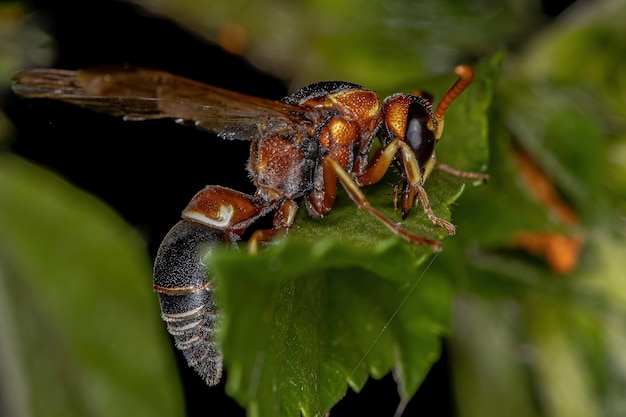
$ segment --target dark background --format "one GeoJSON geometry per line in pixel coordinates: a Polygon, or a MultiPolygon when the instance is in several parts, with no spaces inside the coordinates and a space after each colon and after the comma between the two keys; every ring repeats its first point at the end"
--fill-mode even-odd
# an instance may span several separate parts
{"type": "MultiPolygon", "coordinates": [[[[164,234],[178,220],[180,212],[192,196],[206,184],[219,184],[247,192],[254,192],[245,169],[249,143],[223,141],[202,132],[167,121],[129,123],[104,115],[96,114],[70,105],[44,100],[22,100],[9,93],[5,109],[17,130],[12,149],[15,153],[53,169],[81,188],[102,198],[131,224],[139,229],[149,243],[153,257],[164,234]]],[[[74,1],[70,0],[54,1],[37,0],[30,2],[35,13],[32,17],[56,40],[58,51],[53,67],[70,69],[103,64],[125,64],[157,68],[219,86],[257,96],[277,99],[287,94],[285,83],[270,75],[259,72],[240,57],[232,55],[166,20],[153,16],[129,4],[108,0],[74,1]]],[[[454,408],[445,347],[441,359],[437,362],[404,413],[408,415],[454,415],[454,408]]],[[[220,410],[222,415],[245,415],[244,410],[225,395],[223,385],[209,389],[184,362],[179,354],[179,366],[185,392],[189,416],[200,416],[220,410]]],[[[392,415],[398,402],[395,383],[390,375],[379,381],[370,380],[360,394],[349,393],[332,411],[332,416],[355,415],[372,415],[373,410],[384,415],[392,415]]],[[[570,3],[545,0],[544,11],[549,18],[557,15],[570,3]]]]}

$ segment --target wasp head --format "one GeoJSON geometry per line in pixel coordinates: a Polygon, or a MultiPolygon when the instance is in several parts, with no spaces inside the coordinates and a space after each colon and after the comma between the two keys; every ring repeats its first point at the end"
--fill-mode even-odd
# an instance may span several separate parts
{"type": "Polygon", "coordinates": [[[434,146],[443,134],[444,120],[445,113],[450,105],[472,82],[474,74],[471,68],[465,65],[455,67],[455,73],[460,77],[443,97],[433,112],[432,98],[429,94],[411,95],[397,93],[385,99],[383,105],[383,140],[386,144],[397,138],[409,145],[412,150],[422,178],[427,177],[434,167],[435,163],[434,146]]]}

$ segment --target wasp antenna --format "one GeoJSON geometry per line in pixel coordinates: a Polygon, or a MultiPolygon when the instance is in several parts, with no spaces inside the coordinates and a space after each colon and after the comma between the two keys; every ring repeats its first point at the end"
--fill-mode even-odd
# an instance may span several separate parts
{"type": "Polygon", "coordinates": [[[474,78],[474,71],[467,65],[459,65],[455,67],[455,73],[460,77],[442,98],[438,104],[435,113],[435,117],[439,125],[436,137],[439,138],[443,129],[443,122],[445,113],[451,104],[472,82],[474,78]]]}

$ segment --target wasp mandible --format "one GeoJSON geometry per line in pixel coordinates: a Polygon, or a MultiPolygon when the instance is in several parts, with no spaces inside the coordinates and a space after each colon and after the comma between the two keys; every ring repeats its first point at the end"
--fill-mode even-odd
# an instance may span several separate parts
{"type": "Polygon", "coordinates": [[[303,197],[309,214],[316,217],[329,215],[333,206],[339,182],[353,201],[402,238],[410,242],[429,245],[437,252],[441,244],[436,240],[412,234],[370,205],[360,187],[379,182],[393,163],[400,170],[400,182],[395,186],[394,201],[400,193],[401,216],[405,219],[418,200],[431,221],[454,235],[456,226],[433,213],[423,184],[435,167],[462,178],[486,180],[487,175],[459,171],[436,161],[434,149],[443,132],[445,114],[450,105],[472,82],[474,74],[470,66],[462,65],[455,68],[458,79],[433,110],[431,100],[421,96],[398,93],[381,100],[374,91],[349,82],[319,82],[303,88],[279,101],[263,99],[219,88],[157,70],[127,67],[96,68],[73,71],[54,69],[33,69],[20,72],[14,77],[13,91],[24,97],[60,100],[134,121],[168,118],[217,134],[220,138],[250,141],[250,155],[247,168],[257,189],[253,196],[219,185],[209,185],[195,195],[182,213],[183,220],[173,227],[161,246],[155,264],[154,286],[159,296],[164,320],[190,365],[195,368],[209,384],[218,383],[221,373],[221,354],[212,337],[217,318],[211,284],[195,252],[199,243],[214,245],[221,241],[236,241],[259,218],[273,212],[273,228],[253,231],[248,245],[254,252],[259,242],[267,242],[293,225],[298,207],[296,200],[303,197]],[[374,137],[379,137],[382,146],[370,157],[374,137]]]}

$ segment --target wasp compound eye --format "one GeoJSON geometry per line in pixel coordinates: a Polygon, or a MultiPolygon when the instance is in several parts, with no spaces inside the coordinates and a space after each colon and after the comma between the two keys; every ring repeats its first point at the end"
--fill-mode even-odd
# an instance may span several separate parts
{"type": "Polygon", "coordinates": [[[207,276],[208,270],[198,255],[199,249],[210,250],[221,241],[222,233],[194,222],[180,221],[166,235],[158,251],[154,266],[154,288],[158,295],[163,319],[166,323],[168,332],[173,336],[177,348],[181,350],[188,364],[197,371],[207,384],[215,385],[219,382],[222,372],[222,352],[213,338],[220,320],[211,283],[207,276]]]}
{"type": "Polygon", "coordinates": [[[433,153],[435,144],[435,139],[434,132],[428,127],[431,122],[431,114],[427,108],[418,101],[413,101],[408,107],[407,121],[405,135],[405,140],[413,150],[417,160],[419,167],[423,168],[431,157],[433,153]]]}

